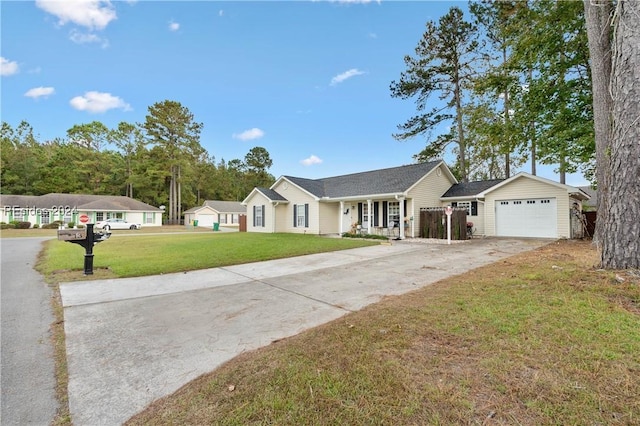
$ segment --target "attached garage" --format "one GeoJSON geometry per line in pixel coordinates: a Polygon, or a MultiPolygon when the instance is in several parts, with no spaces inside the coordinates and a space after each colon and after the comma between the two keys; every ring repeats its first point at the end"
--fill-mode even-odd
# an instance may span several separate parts
{"type": "Polygon", "coordinates": [[[557,216],[557,202],[556,198],[529,198],[525,199],[517,199],[495,200],[495,218],[496,236],[527,237],[557,238],[558,234],[557,216]]]}
{"type": "Polygon", "coordinates": [[[512,237],[563,238],[571,238],[571,210],[574,203],[580,204],[584,200],[588,199],[588,195],[577,188],[526,173],[521,172],[477,194],[477,198],[485,201],[485,236],[512,237]]]}

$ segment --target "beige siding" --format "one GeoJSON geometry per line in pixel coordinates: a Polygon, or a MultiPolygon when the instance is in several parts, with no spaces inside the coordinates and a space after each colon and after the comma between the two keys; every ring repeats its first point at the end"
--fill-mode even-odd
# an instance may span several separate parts
{"type": "Polygon", "coordinates": [[[323,235],[330,234],[335,234],[339,233],[339,220],[341,216],[340,213],[340,202],[334,202],[332,203],[319,203],[319,234],[323,235]]]}
{"type": "Polygon", "coordinates": [[[272,233],[274,232],[275,222],[274,209],[271,203],[263,194],[256,192],[247,203],[247,232],[253,232],[272,233]],[[264,226],[253,226],[254,221],[253,212],[254,206],[261,206],[265,205],[265,210],[263,219],[264,223],[264,226]]]}
{"type": "Polygon", "coordinates": [[[415,237],[419,236],[420,223],[419,218],[419,212],[420,208],[433,207],[441,206],[440,198],[451,186],[454,182],[449,179],[448,173],[442,164],[433,170],[407,193],[408,197],[406,217],[414,217],[413,231],[415,237]],[[441,172],[438,175],[438,168],[441,172]]]}
{"type": "Polygon", "coordinates": [[[521,177],[487,194],[485,200],[486,204],[485,209],[485,234],[488,236],[496,236],[495,221],[495,210],[496,202],[503,200],[520,200],[544,198],[555,198],[557,207],[557,226],[558,238],[570,238],[570,210],[569,197],[566,189],[525,177],[521,177]]]}
{"type": "Polygon", "coordinates": [[[313,196],[294,185],[285,181],[281,181],[276,187],[272,188],[290,202],[287,204],[280,204],[285,208],[277,210],[278,216],[277,222],[278,228],[278,232],[296,233],[319,234],[319,203],[313,196]],[[294,205],[303,205],[309,203],[309,227],[294,227],[293,215],[294,209],[294,205]]]}

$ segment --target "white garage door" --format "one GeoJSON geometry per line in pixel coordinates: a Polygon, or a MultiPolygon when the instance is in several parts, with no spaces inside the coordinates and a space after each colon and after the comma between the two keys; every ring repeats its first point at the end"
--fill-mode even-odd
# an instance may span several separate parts
{"type": "Polygon", "coordinates": [[[502,236],[538,237],[553,238],[557,238],[557,211],[555,198],[546,198],[544,199],[534,199],[500,200],[496,201],[496,236],[502,236]]]}
{"type": "Polygon", "coordinates": [[[198,221],[198,227],[212,227],[214,220],[215,215],[200,214],[195,217],[198,221]]]}

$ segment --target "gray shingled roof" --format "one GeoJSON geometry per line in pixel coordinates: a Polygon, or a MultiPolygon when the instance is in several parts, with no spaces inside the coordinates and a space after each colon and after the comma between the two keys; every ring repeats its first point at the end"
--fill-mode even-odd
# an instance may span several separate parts
{"type": "Polygon", "coordinates": [[[277,192],[271,189],[262,187],[255,188],[270,200],[273,201],[289,201],[277,192]]]}
{"type": "Polygon", "coordinates": [[[283,176],[287,179],[319,198],[327,197],[334,198],[371,195],[401,193],[406,191],[442,162],[438,160],[426,163],[422,163],[351,174],[319,179],[307,179],[288,176],[283,176]]]}
{"type": "Polygon", "coordinates": [[[45,195],[38,196],[24,195],[8,195],[4,194],[0,195],[0,205],[4,206],[33,207],[43,209],[50,209],[60,206],[95,211],[135,211],[160,212],[161,209],[131,198],[123,196],[116,196],[77,194],[50,193],[45,195]]]}
{"type": "Polygon", "coordinates": [[[493,179],[495,180],[490,180],[470,182],[463,182],[452,185],[442,197],[457,197],[474,196],[498,184],[505,179],[493,179]]]}
{"type": "Polygon", "coordinates": [[[246,207],[240,202],[230,201],[206,200],[202,206],[207,206],[212,208],[218,212],[223,213],[246,213],[246,207]]]}

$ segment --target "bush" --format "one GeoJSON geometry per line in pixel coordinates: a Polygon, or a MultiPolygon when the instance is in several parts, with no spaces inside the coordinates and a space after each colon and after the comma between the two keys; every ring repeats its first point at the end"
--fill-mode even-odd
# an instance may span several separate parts
{"type": "Polygon", "coordinates": [[[0,229],[13,229],[15,228],[15,224],[11,223],[0,222],[0,229]]]}
{"type": "Polygon", "coordinates": [[[55,221],[48,224],[42,225],[42,229],[58,229],[62,223],[61,221],[55,221]]]}
{"type": "Polygon", "coordinates": [[[68,223],[67,224],[67,228],[71,229],[74,228],[75,224],[74,222],[70,222],[68,223]]]}
{"type": "Polygon", "coordinates": [[[15,228],[18,229],[28,229],[31,227],[31,223],[27,221],[19,221],[15,222],[15,228]]]}
{"type": "Polygon", "coordinates": [[[39,228],[39,226],[37,223],[33,225],[34,230],[35,229],[39,228]]]}

